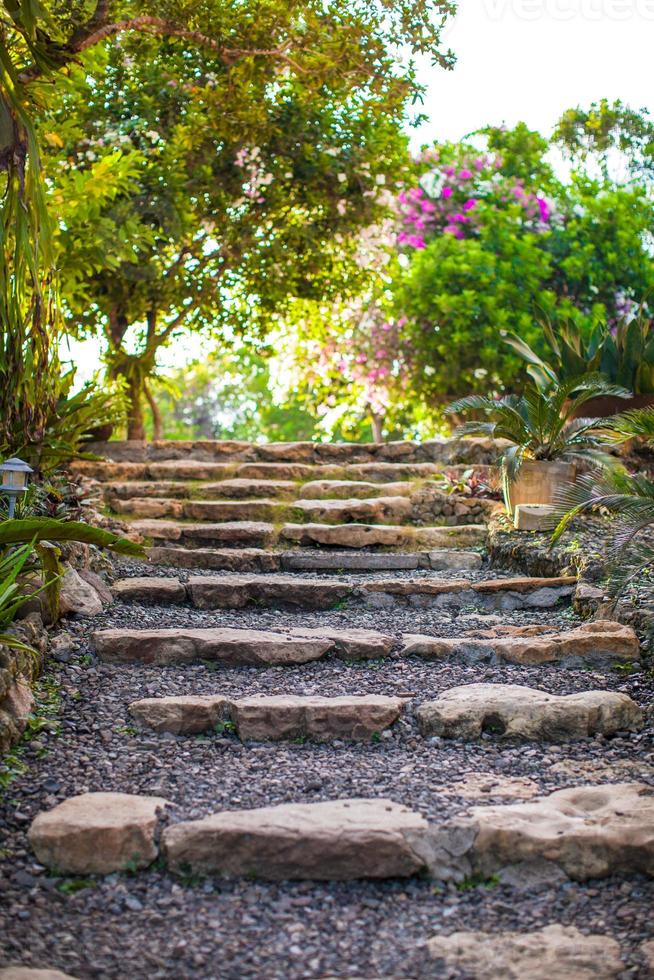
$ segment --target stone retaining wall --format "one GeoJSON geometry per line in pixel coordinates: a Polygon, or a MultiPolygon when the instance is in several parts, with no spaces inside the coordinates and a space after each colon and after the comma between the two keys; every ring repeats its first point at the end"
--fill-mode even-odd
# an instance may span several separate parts
{"type": "Polygon", "coordinates": [[[211,440],[180,441],[168,440],[149,442],[131,441],[91,442],[84,448],[88,451],[119,462],[142,462],[178,459],[185,460],[192,459],[209,462],[293,462],[309,464],[333,463],[402,462],[433,462],[447,464],[496,464],[500,452],[507,444],[503,440],[481,439],[456,440],[443,438],[423,442],[407,441],[363,444],[347,443],[316,443],[312,442],[257,444],[232,440],[215,441],[211,440]]]}
{"type": "Polygon", "coordinates": [[[410,500],[412,506],[411,521],[420,525],[437,525],[454,526],[486,523],[495,512],[504,508],[498,501],[458,494],[447,494],[432,486],[425,485],[411,495],[410,500]]]}

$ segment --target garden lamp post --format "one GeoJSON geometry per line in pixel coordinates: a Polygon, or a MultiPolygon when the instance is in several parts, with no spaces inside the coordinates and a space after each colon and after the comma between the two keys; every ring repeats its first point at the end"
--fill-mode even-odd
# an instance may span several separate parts
{"type": "Polygon", "coordinates": [[[18,496],[26,491],[29,475],[34,472],[27,463],[17,458],[11,458],[0,464],[0,492],[8,497],[8,517],[13,519],[16,500],[18,496]]]}

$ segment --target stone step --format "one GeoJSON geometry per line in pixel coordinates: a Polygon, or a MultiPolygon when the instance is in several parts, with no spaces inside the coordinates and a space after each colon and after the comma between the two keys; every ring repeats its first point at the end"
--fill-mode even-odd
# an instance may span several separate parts
{"type": "Polygon", "coordinates": [[[112,510],[118,514],[125,514],[140,518],[171,518],[177,520],[209,521],[214,522],[280,522],[284,520],[302,519],[303,509],[288,502],[264,499],[254,500],[230,500],[226,501],[192,500],[145,497],[134,497],[124,500],[115,499],[112,504],[112,510]]]}
{"type": "Polygon", "coordinates": [[[353,572],[362,572],[425,569],[458,571],[481,568],[482,558],[480,553],[450,550],[439,551],[403,553],[344,552],[308,553],[288,551],[281,554],[281,568],[286,571],[353,572]]]}
{"type": "Polygon", "coordinates": [[[402,656],[417,656],[431,660],[451,658],[467,663],[514,663],[528,665],[558,662],[571,667],[582,667],[589,664],[613,662],[630,663],[640,660],[640,643],[633,628],[611,621],[592,621],[572,630],[556,633],[546,633],[547,626],[513,627],[474,631],[463,637],[447,638],[413,634],[404,634],[403,639],[402,656]]]}
{"type": "Polygon", "coordinates": [[[153,563],[159,565],[167,565],[183,568],[214,570],[226,570],[238,572],[276,572],[282,568],[282,554],[255,548],[233,548],[217,549],[193,547],[187,548],[180,546],[157,546],[147,549],[148,558],[153,563]]]}
{"type": "Polygon", "coordinates": [[[644,725],[643,711],[627,695],[608,691],[586,691],[575,694],[560,696],[518,685],[480,683],[456,687],[443,692],[437,699],[422,703],[416,711],[423,735],[470,740],[479,738],[484,734],[498,735],[505,738],[557,741],[584,738],[598,734],[611,735],[619,731],[639,731],[644,725]]]}
{"type": "Polygon", "coordinates": [[[197,499],[223,499],[276,498],[289,499],[298,494],[298,483],[291,481],[259,480],[248,480],[236,478],[210,483],[179,482],[174,480],[162,481],[134,481],[107,483],[102,486],[108,500],[150,497],[197,499]]]}
{"type": "Polygon", "coordinates": [[[0,980],[78,980],[71,975],[52,968],[34,968],[16,965],[0,968],[0,980]]]}
{"type": "Polygon", "coordinates": [[[225,876],[246,876],[270,880],[352,880],[362,878],[408,877],[419,872],[425,863],[417,844],[427,829],[427,822],[422,816],[386,799],[354,799],[305,804],[289,804],[249,810],[219,812],[201,820],[178,823],[165,829],[162,838],[162,848],[170,870],[225,876]]]}
{"type": "Polygon", "coordinates": [[[275,631],[262,631],[242,629],[197,629],[180,627],[154,630],[109,629],[96,632],[92,639],[100,659],[109,663],[138,663],[160,665],[172,663],[195,663],[207,661],[223,662],[229,665],[276,665],[299,664],[316,660],[330,653],[345,659],[370,659],[388,656],[395,642],[393,636],[369,630],[325,628],[286,628],[275,631]]]}
{"type": "Polygon", "coordinates": [[[323,499],[351,499],[356,498],[363,499],[372,498],[382,495],[386,497],[401,496],[410,496],[416,487],[416,481],[409,481],[390,483],[380,483],[352,480],[314,480],[301,485],[297,494],[299,498],[316,500],[323,499]]]}
{"type": "Polygon", "coordinates": [[[487,539],[486,527],[482,525],[464,525],[448,527],[419,527],[361,524],[356,523],[341,525],[288,523],[281,526],[259,521],[235,521],[220,523],[187,522],[152,518],[131,521],[132,529],[147,539],[168,544],[238,547],[270,547],[276,544],[286,545],[290,542],[303,546],[316,546],[358,549],[374,547],[395,548],[409,550],[429,550],[483,546],[487,539]]]}
{"type": "Polygon", "coordinates": [[[619,942],[607,935],[587,934],[574,927],[555,923],[531,932],[499,932],[461,931],[434,937],[425,944],[434,965],[434,977],[462,976],[478,980],[616,980],[626,967],[621,958],[619,942]]]}
{"type": "Polygon", "coordinates": [[[403,553],[399,552],[306,552],[289,550],[276,552],[253,548],[227,548],[223,549],[187,548],[180,546],[158,546],[147,549],[148,559],[155,564],[209,570],[225,570],[239,572],[275,572],[281,570],[291,572],[311,571],[344,573],[349,572],[365,572],[424,569],[460,571],[478,569],[483,565],[480,553],[448,549],[426,552],[403,553]]]}
{"type": "Polygon", "coordinates": [[[101,874],[148,866],[157,856],[158,849],[172,872],[251,877],[272,880],[342,880],[405,877],[426,871],[435,880],[452,881],[497,875],[501,880],[516,882],[535,874],[584,881],[619,874],[654,874],[654,791],[645,783],[618,783],[567,788],[529,802],[475,807],[456,819],[429,823],[423,816],[387,799],[344,799],[308,804],[286,804],[249,810],[223,811],[201,819],[159,827],[166,799],[109,793],[88,793],[69,799],[34,818],[27,837],[39,862],[60,874],[101,874]]]}
{"type": "Polygon", "coordinates": [[[300,512],[303,519],[313,523],[336,524],[360,523],[394,525],[412,521],[415,516],[412,504],[408,497],[396,496],[379,496],[365,499],[321,500],[304,500],[300,499],[295,502],[295,510],[300,512]]]}
{"type": "Polygon", "coordinates": [[[414,605],[444,607],[475,606],[484,609],[510,610],[528,608],[550,608],[572,595],[577,579],[566,577],[549,579],[533,578],[503,579],[482,581],[430,579],[392,579],[354,582],[336,579],[312,578],[280,574],[247,576],[226,574],[219,576],[191,576],[185,588],[179,580],[159,577],[139,577],[120,580],[113,585],[114,596],[121,601],[135,601],[152,603],[189,601],[198,609],[240,609],[249,605],[290,607],[321,610],[332,608],[345,600],[362,601],[375,607],[409,603],[414,605]]]}
{"type": "Polygon", "coordinates": [[[167,544],[176,543],[184,545],[209,547],[215,545],[227,547],[243,547],[264,548],[273,546],[277,542],[278,532],[275,525],[264,522],[242,521],[218,523],[187,523],[169,520],[145,519],[131,522],[132,529],[147,539],[167,544]]]}
{"type": "Polygon", "coordinates": [[[416,528],[401,526],[361,524],[331,525],[315,523],[302,524],[285,524],[280,531],[281,540],[290,541],[303,546],[312,545],[341,548],[356,548],[383,547],[413,550],[475,547],[485,545],[488,534],[484,525],[464,525],[452,527],[432,527],[416,528]]]}
{"type": "MultiPolygon", "coordinates": [[[[459,474],[470,467],[463,465],[446,467],[439,463],[429,462],[368,462],[342,465],[331,463],[310,464],[287,462],[216,462],[187,458],[183,459],[169,459],[157,462],[127,461],[79,460],[71,463],[71,469],[74,473],[96,479],[108,485],[121,484],[127,482],[176,482],[195,481],[196,487],[207,482],[245,481],[304,484],[319,481],[353,481],[359,483],[390,484],[421,479],[427,479],[445,471],[459,474]]],[[[478,474],[487,476],[496,471],[494,467],[481,466],[474,469],[478,474]]]]}
{"type": "Polygon", "coordinates": [[[157,833],[159,817],[168,802],[160,797],[117,793],[95,792],[69,798],[52,809],[38,814],[31,825],[28,836],[31,847],[41,863],[60,874],[106,874],[116,871],[147,867],[157,856],[157,833]]]}
{"type": "Polygon", "coordinates": [[[449,466],[458,463],[465,465],[495,463],[500,453],[508,444],[503,440],[493,440],[485,438],[450,439],[440,438],[419,443],[414,441],[400,441],[384,443],[329,443],[305,442],[257,444],[234,440],[165,440],[149,442],[131,441],[94,442],[89,444],[89,451],[116,461],[131,461],[138,462],[168,460],[229,461],[233,462],[258,461],[313,463],[337,462],[344,463],[380,461],[438,462],[449,466]]]}
{"type": "Polygon", "coordinates": [[[259,695],[233,700],[220,695],[150,698],[132,702],[129,707],[130,714],[140,723],[158,732],[171,732],[175,734],[193,734],[215,730],[220,723],[231,723],[238,737],[243,741],[256,740],[310,739],[316,741],[339,739],[367,741],[396,722],[403,709],[404,699],[375,695],[329,697],[281,695],[259,695]]]}
{"type": "Polygon", "coordinates": [[[514,877],[528,872],[529,868],[546,866],[575,880],[583,881],[618,874],[644,873],[654,877],[654,792],[651,786],[641,783],[583,786],[560,790],[533,801],[503,805],[487,805],[473,808],[467,815],[433,832],[431,870],[434,877],[448,879],[472,875],[487,877],[509,873],[514,877]]]}

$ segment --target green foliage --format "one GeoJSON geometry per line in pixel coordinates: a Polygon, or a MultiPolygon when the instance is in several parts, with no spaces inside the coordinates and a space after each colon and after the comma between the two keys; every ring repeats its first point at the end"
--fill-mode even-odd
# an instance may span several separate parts
{"type": "MultiPolygon", "coordinates": [[[[310,440],[314,434],[315,420],[292,395],[277,397],[270,374],[269,359],[253,345],[234,344],[223,352],[219,350],[168,375],[165,388],[152,390],[161,418],[161,429],[170,439],[207,438],[279,441],[310,440]]],[[[152,435],[149,425],[145,431],[152,435]]]]}
{"type": "Polygon", "coordinates": [[[549,361],[543,360],[525,341],[514,335],[504,339],[530,366],[526,369],[537,384],[544,388],[588,374],[600,374],[609,382],[620,385],[637,395],[654,393],[654,327],[652,319],[645,316],[641,308],[638,317],[621,317],[612,329],[606,322],[596,325],[587,337],[575,322],[562,323],[555,329],[548,323],[542,324],[543,334],[553,356],[549,361]]]}
{"type": "Polygon", "coordinates": [[[31,517],[31,518],[0,521],[0,547],[24,543],[45,541],[56,542],[75,541],[108,548],[121,554],[140,556],[144,554],[142,546],[108,531],[78,521],[65,521],[49,518],[31,517]]]}
{"type": "Polygon", "coordinates": [[[440,50],[440,29],[453,8],[448,0],[296,0],[265,0],[254,19],[247,5],[211,0],[197,8],[170,0],[164,19],[155,4],[122,1],[100,5],[94,19],[107,22],[102,45],[77,10],[60,20],[67,43],[54,45],[44,31],[40,46],[68,70],[37,115],[49,174],[65,174],[56,191],[63,220],[56,236],[70,330],[101,335],[106,342],[110,376],[126,379],[130,403],[129,435],[143,435],[142,401],[153,396],[147,384],[156,374],[157,351],[181,328],[229,332],[258,328],[262,333],[291,297],[332,295],[363,276],[352,257],[355,233],[387,211],[380,179],[393,179],[402,164],[407,140],[401,131],[407,108],[420,91],[410,53],[429,53],[433,61],[448,68],[453,58],[440,50]],[[149,14],[144,31],[132,15],[149,14]],[[114,33],[120,33],[120,45],[110,43],[114,33]]]}
{"type": "Polygon", "coordinates": [[[482,396],[469,396],[452,403],[446,410],[448,414],[474,412],[482,412],[488,418],[464,423],[456,429],[455,436],[479,435],[509,440],[512,444],[501,456],[509,479],[514,480],[524,459],[547,461],[566,460],[605,465],[613,462],[604,450],[615,440],[608,428],[608,420],[575,418],[576,413],[592,398],[605,395],[624,396],[628,393],[620,387],[608,384],[599,377],[586,376],[562,383],[554,391],[544,391],[534,384],[528,385],[522,396],[510,395],[497,400],[482,396]]]}
{"type": "Polygon", "coordinates": [[[633,178],[650,179],[654,176],[654,126],[646,109],[633,110],[618,100],[611,104],[606,98],[597,103],[592,103],[587,110],[577,107],[566,111],[558,122],[552,139],[570,160],[579,165],[585,164],[591,159],[597,160],[602,174],[608,181],[612,154],[626,161],[628,174],[633,178]]]}
{"type": "Polygon", "coordinates": [[[13,620],[20,607],[35,593],[26,595],[21,587],[19,577],[34,554],[32,544],[26,544],[21,547],[0,554],[0,643],[21,650],[32,652],[30,647],[4,631],[13,620]]]}
{"type": "MultiPolygon", "coordinates": [[[[393,278],[396,314],[409,317],[405,354],[410,368],[410,387],[404,391],[434,414],[445,400],[464,394],[512,389],[521,385],[523,365],[513,349],[500,343],[503,336],[517,336],[538,358],[547,359],[543,320],[556,335],[576,334],[584,351],[588,347],[596,322],[614,322],[627,302],[649,296],[654,285],[654,266],[648,244],[652,207],[643,182],[625,186],[592,177],[583,169],[560,181],[542,160],[548,142],[522,125],[510,130],[491,128],[482,131],[483,144],[439,144],[423,152],[417,166],[424,171],[419,187],[433,211],[421,217],[425,230],[416,236],[417,244],[404,253],[405,270],[393,278]],[[455,202],[456,220],[444,228],[437,218],[449,202],[455,202]],[[535,202],[541,207],[541,221],[534,216],[535,202]],[[445,187],[449,195],[445,204],[441,195],[445,187]]],[[[626,350],[610,351],[609,339],[605,340],[605,360],[625,358],[626,350]]],[[[616,382],[631,388],[620,366],[596,368],[620,373],[616,382]]],[[[646,369],[638,383],[647,386],[646,369]]]]}
{"type": "Polygon", "coordinates": [[[651,597],[654,593],[654,546],[651,541],[654,528],[654,481],[641,474],[631,475],[620,469],[611,469],[599,476],[595,474],[582,475],[574,484],[560,490],[556,502],[561,518],[553,536],[553,542],[557,541],[571,522],[580,515],[597,510],[611,513],[614,517],[613,544],[608,556],[610,576],[608,586],[609,595],[617,600],[633,582],[651,597]]]}

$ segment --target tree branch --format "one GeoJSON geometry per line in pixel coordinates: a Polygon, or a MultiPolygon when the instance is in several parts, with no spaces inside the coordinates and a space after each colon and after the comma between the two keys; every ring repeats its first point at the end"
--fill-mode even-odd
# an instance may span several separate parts
{"type": "MultiPolygon", "coordinates": [[[[143,15],[127,20],[111,23],[103,22],[108,12],[109,0],[99,0],[94,14],[84,27],[78,29],[64,45],[53,45],[48,54],[60,63],[60,67],[74,60],[76,55],[114,35],[128,31],[133,31],[161,36],[176,37],[191,41],[201,47],[205,47],[216,53],[226,65],[230,65],[242,58],[256,56],[277,58],[286,62],[297,72],[304,73],[303,69],[287,55],[292,43],[288,41],[274,48],[259,48],[251,49],[226,47],[213,38],[201,32],[180,27],[171,21],[148,15],[143,15]]],[[[41,69],[36,64],[21,73],[18,80],[23,84],[29,83],[41,75],[41,69]]]]}

